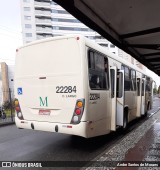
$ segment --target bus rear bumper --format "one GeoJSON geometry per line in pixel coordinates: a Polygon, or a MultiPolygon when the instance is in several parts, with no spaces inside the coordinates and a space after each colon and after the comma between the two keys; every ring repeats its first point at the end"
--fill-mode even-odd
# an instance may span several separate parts
{"type": "Polygon", "coordinates": [[[30,129],[42,131],[52,132],[68,134],[73,135],[81,136],[87,138],[87,132],[88,122],[80,122],[80,123],[76,125],[70,124],[55,123],[49,122],[41,122],[35,121],[21,120],[17,117],[15,117],[16,126],[21,129],[30,129]]]}

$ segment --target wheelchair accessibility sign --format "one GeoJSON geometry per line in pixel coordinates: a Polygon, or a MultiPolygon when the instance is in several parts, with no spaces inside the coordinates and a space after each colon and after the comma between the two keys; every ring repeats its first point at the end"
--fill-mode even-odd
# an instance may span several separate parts
{"type": "Polygon", "coordinates": [[[23,93],[22,88],[17,88],[17,93],[18,95],[22,95],[23,93]]]}

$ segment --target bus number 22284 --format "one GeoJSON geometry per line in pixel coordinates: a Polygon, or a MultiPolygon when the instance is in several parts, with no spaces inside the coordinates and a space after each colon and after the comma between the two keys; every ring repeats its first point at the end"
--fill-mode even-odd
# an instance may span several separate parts
{"type": "Polygon", "coordinates": [[[74,93],[72,92],[76,93],[76,86],[71,87],[73,86],[56,86],[56,93],[74,93]]]}

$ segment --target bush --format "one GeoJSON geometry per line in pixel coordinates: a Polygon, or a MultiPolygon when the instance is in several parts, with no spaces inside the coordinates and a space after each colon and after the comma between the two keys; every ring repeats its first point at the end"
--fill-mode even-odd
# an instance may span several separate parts
{"type": "Polygon", "coordinates": [[[14,105],[14,101],[13,99],[12,103],[8,101],[5,101],[2,106],[3,109],[6,110],[10,110],[15,108],[14,105]]]}
{"type": "Polygon", "coordinates": [[[6,109],[11,109],[11,107],[12,107],[10,102],[9,101],[5,101],[2,106],[3,109],[8,110],[6,109]]]}

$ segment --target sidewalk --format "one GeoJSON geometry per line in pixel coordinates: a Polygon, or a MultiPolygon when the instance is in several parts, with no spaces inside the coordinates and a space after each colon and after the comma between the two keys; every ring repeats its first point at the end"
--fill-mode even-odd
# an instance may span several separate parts
{"type": "Polygon", "coordinates": [[[13,120],[11,117],[7,117],[6,119],[1,119],[0,117],[0,127],[3,126],[13,124],[15,124],[15,119],[14,121],[15,118],[13,116],[13,120]]]}
{"type": "Polygon", "coordinates": [[[160,111],[159,111],[151,117],[136,129],[131,132],[127,134],[127,136],[123,138],[120,142],[115,145],[109,150],[100,157],[97,161],[98,167],[96,164],[93,164],[92,167],[88,167],[87,170],[95,170],[99,169],[100,170],[104,169],[109,170],[113,169],[118,170],[129,170],[127,169],[136,170],[145,170],[152,169],[156,170],[160,169],[160,167],[103,167],[103,162],[106,161],[119,161],[117,162],[124,161],[160,161],[160,111]],[[99,166],[102,161],[102,167],[99,166]]]}

